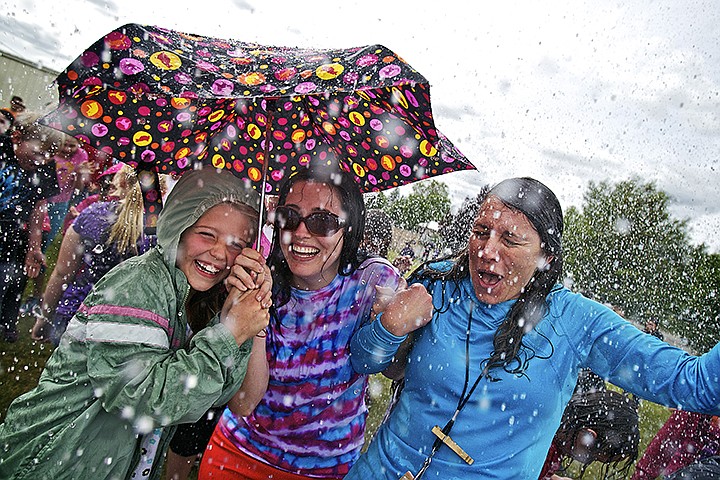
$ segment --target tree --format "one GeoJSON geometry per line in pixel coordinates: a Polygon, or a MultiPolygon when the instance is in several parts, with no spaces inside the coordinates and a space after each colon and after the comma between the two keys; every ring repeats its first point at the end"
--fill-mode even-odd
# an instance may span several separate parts
{"type": "Polygon", "coordinates": [[[386,210],[388,205],[388,198],[383,191],[375,193],[366,195],[366,200],[365,205],[367,210],[373,209],[386,210]]]}
{"type": "Polygon", "coordinates": [[[686,316],[696,274],[691,259],[693,252],[688,240],[686,222],[673,219],[668,212],[670,198],[651,183],[643,183],[636,179],[615,184],[604,182],[597,184],[591,182],[585,195],[582,210],[569,209],[566,215],[566,231],[564,236],[566,272],[572,279],[574,288],[600,301],[618,306],[629,316],[642,320],[651,317],[657,318],[664,324],[686,316]]]}
{"type": "Polygon", "coordinates": [[[695,247],[690,257],[690,262],[695,273],[690,286],[691,294],[688,299],[687,309],[682,317],[682,321],[673,322],[672,326],[679,334],[688,339],[693,347],[700,353],[707,351],[715,345],[720,339],[720,254],[707,254],[705,245],[695,247]]]}
{"type": "Polygon", "coordinates": [[[449,215],[446,220],[442,222],[439,234],[445,244],[443,246],[449,248],[451,252],[458,252],[467,246],[470,232],[472,228],[480,206],[489,189],[488,184],[481,189],[481,192],[474,197],[466,197],[456,215],[449,215]]]}
{"type": "Polygon", "coordinates": [[[382,208],[390,217],[395,225],[408,230],[415,230],[420,224],[432,221],[440,222],[449,214],[451,203],[447,185],[435,180],[425,180],[413,184],[411,193],[406,196],[401,196],[398,189],[394,189],[386,199],[373,199],[373,208],[382,208]],[[383,201],[386,201],[385,207],[381,206],[383,201]]]}

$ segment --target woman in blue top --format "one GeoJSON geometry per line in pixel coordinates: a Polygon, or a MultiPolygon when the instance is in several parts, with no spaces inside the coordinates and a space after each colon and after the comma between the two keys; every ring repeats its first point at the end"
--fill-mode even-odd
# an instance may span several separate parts
{"type": "MultiPolygon", "coordinates": [[[[587,368],[627,391],[657,403],[712,414],[720,413],[720,346],[698,358],[638,330],[607,307],[559,286],[563,260],[562,244],[563,218],[558,199],[547,187],[530,177],[505,180],[493,188],[482,203],[471,233],[467,249],[450,260],[428,264],[411,281],[423,283],[433,297],[434,313],[431,322],[415,332],[410,351],[396,353],[398,371],[404,370],[404,387],[397,404],[368,449],[345,479],[441,478],[446,479],[536,479],[576,383],[580,368],[587,368]]],[[[353,342],[353,364],[382,370],[367,343],[353,342]]],[[[369,327],[359,333],[369,334],[369,327]]]]}

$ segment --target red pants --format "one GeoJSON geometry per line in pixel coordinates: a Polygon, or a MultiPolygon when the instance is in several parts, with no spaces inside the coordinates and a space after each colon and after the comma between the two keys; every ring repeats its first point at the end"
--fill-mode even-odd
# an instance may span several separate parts
{"type": "Polygon", "coordinates": [[[220,429],[216,427],[203,455],[197,480],[204,480],[208,479],[219,480],[307,480],[315,477],[308,477],[280,470],[253,458],[238,450],[236,446],[225,438],[220,429]]]}

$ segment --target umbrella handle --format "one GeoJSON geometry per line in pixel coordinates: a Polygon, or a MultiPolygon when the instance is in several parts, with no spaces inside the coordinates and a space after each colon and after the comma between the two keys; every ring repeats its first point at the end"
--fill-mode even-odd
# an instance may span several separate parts
{"type": "Polygon", "coordinates": [[[144,233],[147,235],[156,235],[157,220],[162,209],[162,196],[159,183],[158,173],[155,171],[140,169],[137,171],[138,181],[140,185],[143,198],[144,214],[144,233]]]}
{"type": "Polygon", "coordinates": [[[267,255],[262,250],[261,243],[262,231],[264,224],[265,203],[267,180],[267,176],[270,151],[270,142],[269,138],[271,125],[273,121],[273,117],[271,109],[276,102],[272,99],[266,99],[266,109],[268,112],[264,134],[264,144],[263,163],[261,187],[261,193],[258,224],[257,234],[255,246],[256,246],[256,250],[266,257],[267,255]]]}

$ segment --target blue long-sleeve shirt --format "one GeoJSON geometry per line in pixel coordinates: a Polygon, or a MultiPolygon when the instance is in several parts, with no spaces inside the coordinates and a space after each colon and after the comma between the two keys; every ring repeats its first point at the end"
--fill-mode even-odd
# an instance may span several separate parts
{"type": "MultiPolygon", "coordinates": [[[[695,357],[638,330],[607,307],[558,286],[548,297],[549,310],[546,316],[522,341],[535,352],[523,377],[495,369],[491,374],[500,381],[491,382],[483,379],[459,416],[450,435],[475,461],[469,466],[445,445],[441,446],[424,478],[460,479],[475,478],[484,479],[537,478],[566,405],[572,394],[580,368],[589,368],[614,384],[641,397],[664,405],[715,414],[720,413],[720,348],[716,347],[706,355],[695,357]]],[[[472,308],[472,326],[470,338],[470,385],[478,377],[481,362],[490,356],[494,334],[515,300],[495,305],[483,304],[475,296],[470,279],[466,277],[456,285],[454,281],[427,283],[439,314],[421,330],[409,355],[403,394],[388,420],[379,430],[367,453],[363,455],[346,477],[350,480],[371,478],[398,480],[406,471],[417,472],[428,454],[436,437],[430,430],[435,425],[444,426],[454,412],[465,381],[465,341],[468,318],[472,308]]],[[[371,363],[372,356],[355,349],[356,362],[371,363]]]]}

